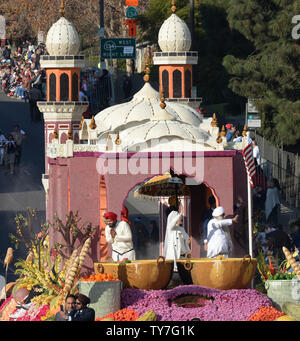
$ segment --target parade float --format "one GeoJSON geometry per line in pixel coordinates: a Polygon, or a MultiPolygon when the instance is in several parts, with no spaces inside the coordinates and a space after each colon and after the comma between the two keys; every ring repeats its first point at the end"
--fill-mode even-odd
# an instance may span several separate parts
{"type": "MultiPolygon", "coordinates": [[[[89,103],[79,101],[79,89],[80,69],[84,64],[84,56],[79,55],[80,43],[76,29],[65,17],[62,3],[62,17],[51,28],[47,37],[47,48],[50,56],[41,56],[41,64],[47,71],[47,101],[38,104],[44,116],[45,138],[45,171],[43,182],[46,194],[47,219],[51,222],[41,232],[26,240],[20,226],[30,230],[29,220],[18,218],[16,242],[24,242],[28,250],[28,257],[15,263],[17,279],[14,283],[8,283],[1,292],[0,321],[54,321],[68,294],[82,293],[90,297],[98,321],[251,321],[300,320],[297,302],[284,302],[281,308],[275,308],[269,295],[248,287],[258,267],[266,283],[278,280],[269,278],[271,269],[254,258],[247,256],[239,258],[211,259],[198,258],[200,251],[198,242],[200,221],[209,195],[215,195],[218,203],[224,203],[225,210],[232,215],[238,196],[245,199],[246,175],[240,151],[248,144],[245,128],[242,142],[227,144],[224,125],[220,131],[216,116],[203,120],[192,107],[193,101],[191,97],[192,81],[192,65],[197,63],[198,53],[190,51],[191,41],[188,26],[175,14],[176,8],[172,6],[173,13],[160,30],[159,43],[163,53],[157,51],[153,62],[160,67],[160,93],[149,84],[149,67],[146,67],[145,85],[129,102],[110,107],[90,119],[81,118],[89,103]],[[183,285],[170,285],[173,274],[173,261],[164,258],[117,262],[108,262],[109,252],[104,232],[103,212],[110,210],[120,212],[129,191],[139,184],[143,184],[156,175],[161,176],[171,169],[179,174],[185,183],[192,179],[196,181],[185,194],[190,196],[185,203],[186,214],[189,224],[193,253],[191,258],[176,260],[183,285]],[[117,169],[122,163],[130,166],[134,154],[137,161],[151,163],[148,154],[155,152],[158,168],[154,175],[150,171],[143,174],[102,174],[96,164],[101,156],[114,157],[117,153],[117,169]],[[178,155],[187,151],[187,161],[205,160],[202,179],[198,179],[192,170],[184,173],[178,155]],[[83,219],[101,228],[94,229],[89,224],[82,229],[78,227],[78,216],[69,213],[80,208],[83,219]],[[163,142],[164,150],[150,149],[153,141],[163,142]],[[172,162],[162,168],[165,152],[172,162]],[[221,168],[223,177],[218,176],[221,168]],[[57,211],[60,218],[54,216],[57,211]]],[[[4,262],[11,265],[13,256],[10,249],[4,262]]],[[[165,228],[162,215],[160,232],[165,228]]],[[[291,275],[296,276],[296,267],[291,275]]]]}

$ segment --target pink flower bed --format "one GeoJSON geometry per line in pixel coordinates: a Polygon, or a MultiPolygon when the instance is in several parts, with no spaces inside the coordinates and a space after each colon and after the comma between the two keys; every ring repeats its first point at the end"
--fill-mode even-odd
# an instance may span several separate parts
{"type": "Polygon", "coordinates": [[[248,289],[219,290],[193,285],[186,285],[180,286],[170,290],[150,290],[150,291],[134,289],[123,289],[121,297],[122,308],[130,308],[137,311],[140,316],[150,310],[154,310],[157,316],[157,321],[188,321],[196,317],[203,321],[245,321],[262,306],[273,306],[269,298],[256,290],[248,289]],[[204,307],[190,308],[179,307],[174,301],[178,297],[185,295],[199,295],[214,298],[206,300],[204,307]]]}

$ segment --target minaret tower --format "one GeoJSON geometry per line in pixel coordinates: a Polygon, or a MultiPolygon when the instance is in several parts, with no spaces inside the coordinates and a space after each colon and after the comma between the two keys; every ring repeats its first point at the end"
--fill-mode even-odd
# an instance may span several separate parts
{"type": "Polygon", "coordinates": [[[45,174],[44,178],[47,178],[48,170],[48,157],[49,155],[48,146],[55,138],[58,144],[65,144],[68,140],[72,140],[75,144],[79,144],[79,135],[81,118],[83,113],[87,110],[88,102],[79,102],[80,80],[80,70],[85,64],[84,56],[79,54],[80,43],[78,34],[74,25],[65,18],[65,13],[64,2],[61,1],[60,11],[61,17],[50,29],[47,35],[46,44],[48,55],[41,56],[41,67],[46,69],[47,85],[47,101],[38,103],[39,109],[44,114],[45,144],[45,174]]]}
{"type": "Polygon", "coordinates": [[[183,20],[177,16],[176,11],[175,0],[172,0],[172,15],[165,21],[160,29],[158,39],[158,43],[162,52],[155,52],[153,60],[155,65],[159,65],[159,74],[160,92],[164,91],[166,99],[169,101],[175,101],[187,104],[197,108],[202,101],[202,98],[195,98],[192,93],[193,87],[193,66],[198,63],[198,51],[190,51],[192,43],[191,34],[189,28],[183,20]]]}

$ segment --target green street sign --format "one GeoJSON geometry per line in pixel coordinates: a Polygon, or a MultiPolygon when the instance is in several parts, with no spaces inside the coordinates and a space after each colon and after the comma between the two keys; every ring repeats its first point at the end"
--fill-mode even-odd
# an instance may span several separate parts
{"type": "Polygon", "coordinates": [[[101,59],[135,59],[136,57],[136,39],[134,38],[103,38],[105,39],[101,39],[101,59]]]}
{"type": "Polygon", "coordinates": [[[138,15],[138,12],[136,8],[137,7],[131,6],[127,8],[126,13],[126,18],[129,19],[136,19],[138,15]]]}

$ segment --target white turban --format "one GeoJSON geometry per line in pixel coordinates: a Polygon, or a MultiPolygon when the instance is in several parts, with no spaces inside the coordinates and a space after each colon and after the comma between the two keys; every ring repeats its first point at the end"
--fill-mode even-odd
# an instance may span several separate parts
{"type": "Polygon", "coordinates": [[[219,206],[220,207],[215,208],[212,214],[214,216],[212,217],[217,217],[223,215],[225,212],[223,207],[219,206]]]}

